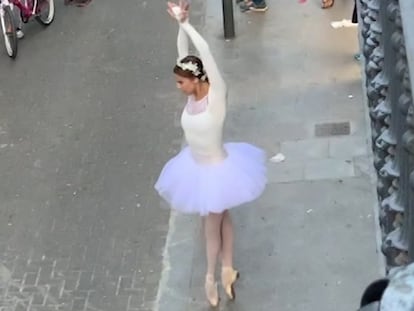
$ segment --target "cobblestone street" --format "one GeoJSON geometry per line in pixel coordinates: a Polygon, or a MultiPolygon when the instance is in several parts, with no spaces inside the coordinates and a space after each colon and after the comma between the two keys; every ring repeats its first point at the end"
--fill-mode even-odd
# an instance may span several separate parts
{"type": "Polygon", "coordinates": [[[172,53],[177,35],[165,11],[165,2],[123,1],[121,6],[115,1],[102,0],[93,2],[86,8],[66,7],[56,0],[56,19],[49,28],[42,28],[35,22],[25,25],[25,38],[21,40],[18,58],[13,63],[2,49],[0,60],[0,174],[2,178],[0,190],[0,291],[0,311],[90,310],[117,311],[150,310],[156,297],[161,270],[161,260],[168,224],[169,212],[161,208],[159,199],[153,189],[153,183],[163,164],[181,144],[180,133],[175,125],[177,106],[181,99],[175,89],[171,69],[176,57],[172,53]]]}

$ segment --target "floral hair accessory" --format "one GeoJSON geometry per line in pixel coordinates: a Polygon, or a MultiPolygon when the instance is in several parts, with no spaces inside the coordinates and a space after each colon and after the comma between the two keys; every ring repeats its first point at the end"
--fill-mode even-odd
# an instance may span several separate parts
{"type": "Polygon", "coordinates": [[[200,76],[201,73],[197,65],[198,64],[191,63],[193,62],[188,62],[184,63],[180,61],[177,61],[177,66],[184,70],[189,71],[195,76],[197,77],[200,76]]]}

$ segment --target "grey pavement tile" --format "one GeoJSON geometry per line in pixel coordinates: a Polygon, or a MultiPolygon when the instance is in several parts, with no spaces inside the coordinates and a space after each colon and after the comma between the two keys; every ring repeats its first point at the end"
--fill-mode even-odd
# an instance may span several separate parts
{"type": "Polygon", "coordinates": [[[187,307],[189,303],[188,295],[184,298],[180,296],[178,298],[176,293],[175,295],[174,293],[174,289],[172,288],[167,291],[163,292],[163,295],[158,305],[157,306],[156,310],[163,311],[179,311],[186,310],[187,307]]]}
{"type": "Polygon", "coordinates": [[[245,116],[244,119],[233,121],[231,125],[227,125],[225,134],[226,140],[230,137],[237,140],[242,140],[252,142],[260,141],[266,144],[277,144],[284,141],[308,139],[313,137],[313,123],[308,123],[294,122],[290,123],[280,122],[275,122],[268,120],[264,120],[262,119],[256,122],[252,122],[245,116]],[[257,125],[262,123],[271,123],[266,127],[257,127],[257,125]],[[243,130],[243,134],[239,130],[242,126],[243,130]]]}
{"type": "Polygon", "coordinates": [[[303,160],[310,159],[314,159],[327,158],[329,155],[329,141],[326,139],[307,139],[309,140],[286,141],[281,143],[281,152],[285,155],[288,160],[297,160],[301,159],[303,160]]]}
{"type": "Polygon", "coordinates": [[[370,152],[367,142],[367,137],[349,136],[343,136],[341,137],[333,137],[329,139],[329,156],[333,158],[345,159],[349,159],[353,157],[366,156],[368,157],[368,155],[370,152]]]}
{"type": "Polygon", "coordinates": [[[300,181],[304,179],[305,175],[305,165],[304,161],[298,160],[293,160],[287,159],[286,161],[279,163],[274,163],[270,162],[268,165],[268,182],[271,183],[289,182],[300,181]]]}
{"type": "Polygon", "coordinates": [[[355,172],[357,176],[362,176],[366,177],[371,178],[373,184],[374,183],[375,183],[376,178],[376,174],[373,163],[373,156],[372,154],[368,156],[364,156],[354,157],[353,160],[355,172]]]}
{"type": "Polygon", "coordinates": [[[312,133],[313,131],[312,124],[304,122],[291,122],[293,123],[278,122],[271,126],[269,130],[265,131],[265,130],[262,131],[264,136],[264,134],[268,135],[277,141],[299,140],[304,139],[310,138],[314,135],[312,133]]]}
{"type": "Polygon", "coordinates": [[[366,136],[367,128],[366,120],[363,114],[362,113],[359,117],[353,120],[351,120],[351,136],[357,136],[361,137],[366,136]]]}
{"type": "Polygon", "coordinates": [[[335,179],[355,176],[355,172],[352,160],[335,159],[329,158],[324,159],[318,159],[310,160],[306,162],[304,172],[305,180],[335,179]]]}

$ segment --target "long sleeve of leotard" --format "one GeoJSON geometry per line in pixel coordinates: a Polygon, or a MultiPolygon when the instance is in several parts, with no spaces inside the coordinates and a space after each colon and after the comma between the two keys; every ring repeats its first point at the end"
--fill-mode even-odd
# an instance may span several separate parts
{"type": "Polygon", "coordinates": [[[182,27],[179,27],[179,29],[177,39],[177,46],[178,56],[178,60],[182,60],[184,57],[188,56],[189,52],[189,44],[188,37],[186,33],[182,27]]]}
{"type": "MultiPolygon", "coordinates": [[[[211,52],[207,42],[205,40],[194,28],[188,21],[180,23],[180,28],[185,31],[185,32],[192,41],[199,53],[209,80],[210,85],[209,94],[209,105],[211,109],[224,108],[226,101],[226,85],[218,67],[211,52]]],[[[184,47],[180,47],[180,49],[184,49],[184,47]]]]}

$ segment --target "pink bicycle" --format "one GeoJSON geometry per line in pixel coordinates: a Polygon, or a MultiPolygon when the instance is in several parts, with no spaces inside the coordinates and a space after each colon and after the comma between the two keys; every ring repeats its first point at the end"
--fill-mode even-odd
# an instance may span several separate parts
{"type": "Polygon", "coordinates": [[[27,23],[33,16],[40,24],[46,26],[50,25],[53,21],[55,13],[54,6],[54,0],[0,0],[0,17],[5,46],[8,55],[13,59],[17,56],[18,48],[18,40],[16,32],[17,28],[15,18],[13,11],[14,7],[17,7],[20,11],[20,17],[23,23],[27,23]]]}

